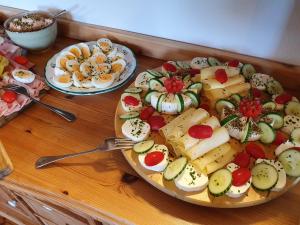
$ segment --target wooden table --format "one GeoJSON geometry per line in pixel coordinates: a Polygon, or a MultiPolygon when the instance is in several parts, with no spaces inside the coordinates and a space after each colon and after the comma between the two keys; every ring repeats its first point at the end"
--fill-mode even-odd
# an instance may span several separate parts
{"type": "MultiPolygon", "coordinates": [[[[8,185],[15,184],[55,198],[62,203],[87,211],[91,214],[113,218],[117,223],[132,224],[151,224],[155,225],[188,224],[209,224],[213,225],[222,224],[252,224],[293,225],[299,223],[300,209],[300,190],[299,185],[281,197],[268,203],[254,207],[237,209],[223,209],[207,208],[190,204],[171,197],[157,190],[141,179],[130,176],[128,174],[136,175],[125,160],[120,152],[110,152],[98,154],[91,154],[77,158],[69,159],[46,168],[37,170],[33,167],[35,162],[40,156],[62,154],[94,148],[105,138],[114,135],[114,112],[120,96],[127,84],[122,88],[112,93],[93,96],[69,96],[52,90],[41,100],[75,113],[78,119],[73,123],[69,123],[47,110],[38,105],[34,105],[4,127],[0,129],[0,138],[3,142],[10,156],[15,168],[14,172],[1,183],[8,185]]],[[[43,70],[47,61],[53,54],[76,41],[71,39],[60,38],[50,51],[28,56],[36,65],[36,69],[39,74],[43,74],[43,70]]],[[[153,68],[161,65],[162,60],[137,55],[138,64],[137,73],[148,68],[153,68]]]]}

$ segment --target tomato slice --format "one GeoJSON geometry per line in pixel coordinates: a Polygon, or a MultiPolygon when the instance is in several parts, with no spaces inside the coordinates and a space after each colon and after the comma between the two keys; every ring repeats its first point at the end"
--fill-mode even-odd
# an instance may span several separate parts
{"type": "Polygon", "coordinates": [[[133,106],[135,106],[139,105],[139,100],[136,98],[132,96],[126,96],[124,99],[125,104],[133,106]]]}
{"type": "Polygon", "coordinates": [[[256,159],[261,158],[266,158],[265,153],[263,149],[260,145],[259,145],[255,143],[251,142],[247,144],[245,148],[247,153],[251,155],[252,157],[256,159]]]}
{"type": "Polygon", "coordinates": [[[151,115],[152,117],[152,115],[155,111],[155,109],[151,106],[149,106],[145,108],[141,111],[140,116],[140,118],[143,120],[148,120],[151,115]]]}
{"type": "Polygon", "coordinates": [[[25,57],[20,55],[21,56],[16,56],[14,57],[14,61],[18,63],[18,64],[25,65],[30,61],[25,57]]]}
{"type": "Polygon", "coordinates": [[[252,88],[251,91],[252,89],[252,96],[255,98],[260,98],[262,95],[262,91],[256,88],[252,88]]]}
{"type": "Polygon", "coordinates": [[[164,62],[162,66],[166,71],[174,73],[178,71],[177,70],[176,66],[173,65],[173,64],[166,62],[165,64],[164,62]]]}
{"type": "Polygon", "coordinates": [[[166,124],[164,118],[162,116],[156,115],[157,116],[153,116],[149,117],[148,121],[146,121],[150,124],[151,130],[156,131],[157,131],[166,124]]]}
{"type": "Polygon", "coordinates": [[[278,131],[276,131],[276,136],[274,141],[273,144],[277,145],[277,146],[287,141],[288,139],[287,135],[282,132],[278,131]]]}
{"type": "Polygon", "coordinates": [[[251,173],[249,169],[247,168],[242,168],[242,167],[232,172],[232,184],[235,186],[241,186],[248,182],[251,177],[251,173]]]}
{"type": "Polygon", "coordinates": [[[188,131],[189,135],[194,138],[199,139],[203,139],[211,137],[213,133],[213,131],[212,127],[211,127],[207,125],[195,125],[191,127],[190,127],[188,131]]]}
{"type": "Polygon", "coordinates": [[[189,74],[193,76],[197,74],[200,74],[201,70],[200,72],[200,69],[189,69],[189,74]]]}
{"type": "Polygon", "coordinates": [[[164,158],[164,154],[162,152],[158,151],[155,151],[148,153],[145,157],[144,161],[147,166],[152,166],[156,165],[161,162],[164,158]]]}
{"type": "Polygon", "coordinates": [[[300,151],[300,147],[293,147],[292,149],[299,151],[300,151]]]}
{"type": "Polygon", "coordinates": [[[168,78],[164,81],[164,85],[168,93],[177,93],[181,91],[183,89],[184,85],[183,81],[179,79],[178,79],[175,77],[170,77],[172,78],[168,78]]]}
{"type": "Polygon", "coordinates": [[[1,97],[3,101],[5,101],[7,103],[11,103],[15,101],[17,97],[17,94],[15,92],[7,90],[8,91],[5,91],[1,97]]]}
{"type": "Polygon", "coordinates": [[[238,67],[239,63],[239,61],[237,60],[232,60],[228,62],[228,66],[233,67],[238,67]]]}
{"type": "Polygon", "coordinates": [[[228,78],[228,77],[225,70],[223,69],[219,69],[215,71],[215,76],[216,80],[223,84],[223,83],[227,82],[228,78]]]}
{"type": "Polygon", "coordinates": [[[256,117],[260,115],[262,111],[262,106],[259,99],[252,100],[250,99],[245,98],[243,99],[242,99],[239,105],[239,110],[244,116],[249,117],[255,118],[256,117]]]}
{"type": "Polygon", "coordinates": [[[247,168],[249,166],[250,162],[250,155],[246,152],[239,152],[236,156],[233,162],[239,166],[245,168],[247,168]]]}
{"type": "Polygon", "coordinates": [[[210,108],[208,104],[201,104],[200,107],[201,108],[207,110],[205,111],[209,111],[210,108]]]}
{"type": "Polygon", "coordinates": [[[290,101],[291,101],[293,96],[289,94],[285,93],[284,93],[280,95],[279,95],[275,98],[275,102],[279,104],[284,104],[290,101]]]}

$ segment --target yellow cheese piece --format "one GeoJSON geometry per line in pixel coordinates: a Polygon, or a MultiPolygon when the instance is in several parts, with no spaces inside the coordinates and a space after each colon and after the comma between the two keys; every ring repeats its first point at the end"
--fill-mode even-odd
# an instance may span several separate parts
{"type": "Polygon", "coordinates": [[[226,87],[241,83],[244,83],[245,80],[243,76],[241,75],[236,75],[238,76],[229,77],[226,83],[221,83],[214,78],[207,79],[202,81],[203,82],[203,86],[204,90],[210,90],[220,88],[226,88],[226,87]]]}

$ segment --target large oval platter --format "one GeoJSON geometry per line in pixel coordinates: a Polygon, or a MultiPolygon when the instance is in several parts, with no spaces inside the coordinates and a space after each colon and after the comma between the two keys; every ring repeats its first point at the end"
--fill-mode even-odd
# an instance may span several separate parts
{"type": "MultiPolygon", "coordinates": [[[[142,167],[138,159],[138,155],[132,150],[122,150],[123,155],[134,170],[145,180],[153,186],[163,192],[178,199],[198,205],[209,207],[224,208],[236,208],[247,207],[261,204],[267,202],[280,196],[286,192],[291,188],[298,183],[299,179],[297,178],[287,177],[287,181],[285,187],[280,191],[257,191],[251,186],[246,194],[239,198],[231,198],[226,195],[215,197],[210,194],[207,187],[204,190],[196,192],[186,192],[181,190],[176,187],[173,181],[166,181],[163,176],[163,173],[148,170],[142,167]]],[[[122,133],[122,124],[125,122],[119,116],[125,113],[120,100],[116,109],[115,116],[115,132],[117,137],[125,137],[122,133]]],[[[169,147],[170,146],[158,132],[151,132],[151,133],[149,138],[154,140],[158,144],[163,144],[169,147]]],[[[230,137],[229,143],[237,152],[245,148],[245,144],[241,144],[238,140],[230,137]]],[[[263,145],[268,159],[274,159],[274,149],[277,147],[273,145],[263,145]]],[[[201,103],[209,103],[209,99],[201,95],[201,103]]],[[[218,115],[214,108],[209,110],[210,115],[218,115]]],[[[169,121],[177,116],[166,116],[165,119],[169,121]]],[[[153,70],[161,71],[161,68],[157,68],[153,70]]],[[[134,88],[134,83],[129,86],[134,88]]]]}

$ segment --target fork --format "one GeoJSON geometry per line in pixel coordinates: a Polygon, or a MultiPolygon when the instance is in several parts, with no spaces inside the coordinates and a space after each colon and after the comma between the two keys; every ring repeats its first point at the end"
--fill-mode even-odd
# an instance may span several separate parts
{"type": "Polygon", "coordinates": [[[91,153],[98,152],[98,151],[103,152],[115,150],[124,149],[130,149],[136,143],[129,139],[112,137],[110,138],[105,139],[104,143],[93,149],[76,153],[67,154],[54,156],[48,156],[42,157],[37,160],[35,164],[36,169],[38,169],[55,162],[68,158],[70,158],[91,153]]]}
{"type": "Polygon", "coordinates": [[[39,101],[29,95],[26,89],[26,88],[23,87],[18,85],[12,85],[12,84],[4,87],[4,89],[9,90],[15,91],[16,93],[21,94],[22,94],[28,97],[33,101],[40,104],[41,105],[49,109],[59,115],[65,119],[70,122],[72,122],[76,120],[76,116],[75,115],[71,113],[58,108],[52,106],[39,101]]]}

